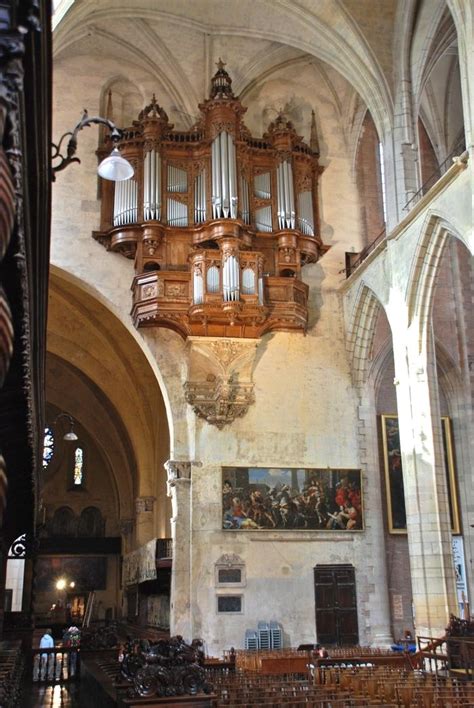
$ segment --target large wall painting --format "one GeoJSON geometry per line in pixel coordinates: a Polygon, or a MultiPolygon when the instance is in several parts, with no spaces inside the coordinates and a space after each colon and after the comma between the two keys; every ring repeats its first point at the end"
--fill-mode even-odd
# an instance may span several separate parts
{"type": "Polygon", "coordinates": [[[51,556],[39,556],[36,563],[36,589],[41,592],[54,591],[58,580],[63,577],[69,584],[72,580],[75,584],[75,591],[105,590],[107,585],[107,558],[103,556],[73,556],[69,557],[51,556]]]}
{"type": "Polygon", "coordinates": [[[222,467],[223,530],[295,530],[354,531],[363,530],[363,513],[360,470],[349,469],[258,468],[254,467],[222,467]]]}
{"type": "MultiPolygon", "coordinates": [[[[400,449],[399,424],[398,417],[394,415],[381,415],[383,446],[389,533],[400,534],[406,533],[407,529],[402,465],[400,449]]],[[[451,422],[449,417],[441,417],[442,433],[449,506],[452,534],[460,534],[460,524],[457,495],[457,491],[451,428],[451,422]]]]}

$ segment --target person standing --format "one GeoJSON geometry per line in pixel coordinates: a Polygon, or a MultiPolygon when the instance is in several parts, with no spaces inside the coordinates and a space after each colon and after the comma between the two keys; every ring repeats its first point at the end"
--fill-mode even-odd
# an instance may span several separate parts
{"type": "MultiPolygon", "coordinates": [[[[33,672],[33,680],[36,681],[40,680],[43,681],[47,678],[52,680],[54,669],[54,653],[38,653],[35,657],[33,672]]],[[[40,649],[52,649],[55,645],[51,628],[46,629],[44,634],[41,638],[39,645],[40,649]]]]}
{"type": "Polygon", "coordinates": [[[76,674],[77,666],[77,657],[81,639],[81,631],[77,626],[73,625],[66,630],[63,637],[63,641],[66,647],[70,649],[70,661],[69,666],[70,676],[72,677],[76,674]]]}

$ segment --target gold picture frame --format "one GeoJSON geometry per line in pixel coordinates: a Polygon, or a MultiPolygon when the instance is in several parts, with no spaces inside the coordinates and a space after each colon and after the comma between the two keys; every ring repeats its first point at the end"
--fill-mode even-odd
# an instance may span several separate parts
{"type": "Polygon", "coordinates": [[[362,492],[362,474],[360,468],[315,468],[231,467],[222,467],[222,530],[235,532],[264,531],[302,531],[345,532],[356,533],[364,531],[364,514],[362,492]]]}
{"type": "MultiPolygon", "coordinates": [[[[398,421],[398,416],[391,414],[382,414],[381,419],[383,446],[385,481],[387,506],[388,528],[390,534],[407,534],[404,496],[403,477],[400,448],[398,421]]],[[[453,444],[451,421],[448,416],[442,416],[441,418],[448,498],[452,534],[457,535],[461,533],[457,488],[453,444]]]]}

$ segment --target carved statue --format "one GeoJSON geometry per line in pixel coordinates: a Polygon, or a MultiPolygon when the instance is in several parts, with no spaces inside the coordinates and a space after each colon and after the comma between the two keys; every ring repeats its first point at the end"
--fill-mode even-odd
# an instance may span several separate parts
{"type": "Polygon", "coordinates": [[[201,640],[195,639],[191,644],[187,644],[179,634],[167,640],[160,640],[154,644],[146,640],[135,640],[127,643],[120,671],[122,677],[134,684],[129,690],[129,697],[158,697],[188,695],[195,695],[199,693],[212,693],[212,686],[208,681],[202,665],[204,657],[201,640]]]}

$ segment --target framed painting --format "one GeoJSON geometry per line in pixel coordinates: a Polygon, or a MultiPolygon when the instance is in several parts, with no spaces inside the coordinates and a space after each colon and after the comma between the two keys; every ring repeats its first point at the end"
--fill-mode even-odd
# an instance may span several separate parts
{"type": "Polygon", "coordinates": [[[75,591],[105,590],[107,585],[107,558],[103,556],[72,556],[68,557],[52,556],[39,556],[36,565],[36,587],[38,591],[46,592],[55,591],[56,583],[60,578],[64,578],[68,581],[75,581],[75,591]]]}
{"type": "MultiPolygon", "coordinates": [[[[383,444],[384,464],[389,532],[393,534],[403,534],[407,532],[402,462],[401,458],[398,415],[381,415],[383,444]]],[[[460,534],[460,523],[455,468],[450,417],[442,417],[441,419],[448,499],[452,533],[460,534]]]]}
{"type": "Polygon", "coordinates": [[[388,519],[388,528],[390,533],[395,534],[402,534],[406,533],[406,512],[405,505],[403,476],[400,447],[398,416],[392,415],[381,415],[382,425],[383,447],[388,519]]]}
{"type": "Polygon", "coordinates": [[[222,472],[222,529],[237,531],[262,530],[295,530],[356,531],[363,530],[363,512],[360,470],[350,469],[223,467],[222,472]]]}

